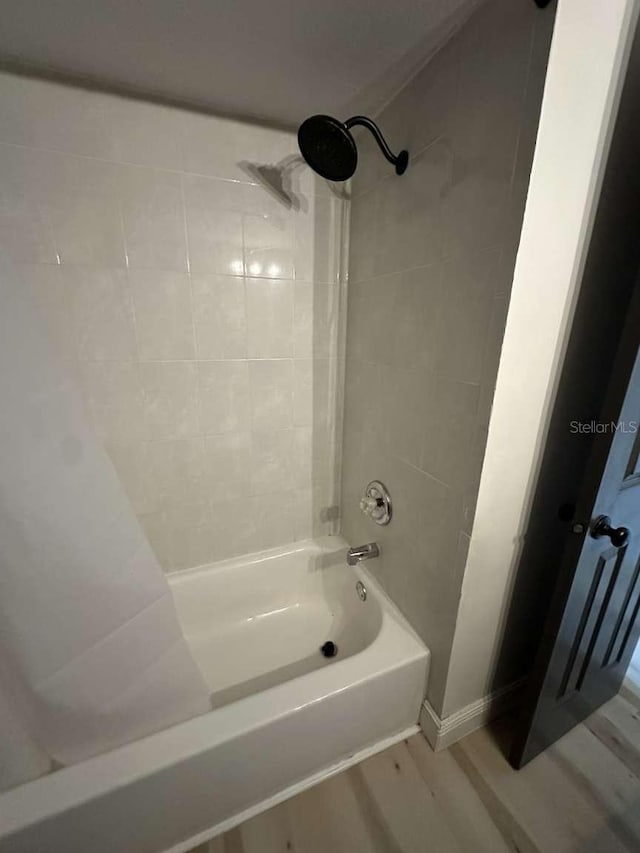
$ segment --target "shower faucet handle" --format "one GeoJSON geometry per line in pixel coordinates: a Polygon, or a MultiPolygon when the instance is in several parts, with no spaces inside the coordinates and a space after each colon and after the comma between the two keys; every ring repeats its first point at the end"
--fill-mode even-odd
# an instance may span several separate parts
{"type": "Polygon", "coordinates": [[[360,499],[360,508],[364,514],[369,515],[373,515],[374,513],[383,503],[381,498],[377,498],[365,496],[360,499]]]}
{"type": "Polygon", "coordinates": [[[379,525],[385,525],[389,523],[391,519],[391,501],[389,493],[383,484],[379,481],[371,481],[366,487],[364,496],[360,499],[359,504],[361,511],[368,516],[379,525]]]}

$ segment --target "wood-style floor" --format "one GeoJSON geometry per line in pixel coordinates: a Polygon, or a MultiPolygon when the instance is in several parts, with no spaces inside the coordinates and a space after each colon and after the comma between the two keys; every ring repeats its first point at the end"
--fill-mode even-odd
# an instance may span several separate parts
{"type": "Polygon", "coordinates": [[[196,850],[200,853],[364,853],[500,853],[504,851],[560,853],[564,851],[598,853],[638,853],[640,849],[640,696],[625,687],[620,695],[519,772],[512,770],[498,745],[508,736],[509,720],[476,732],[448,749],[435,755],[420,734],[402,742],[243,824],[196,850]]]}
{"type": "Polygon", "coordinates": [[[626,678],[629,688],[633,690],[640,695],[640,641],[636,648],[628,669],[626,678]]]}

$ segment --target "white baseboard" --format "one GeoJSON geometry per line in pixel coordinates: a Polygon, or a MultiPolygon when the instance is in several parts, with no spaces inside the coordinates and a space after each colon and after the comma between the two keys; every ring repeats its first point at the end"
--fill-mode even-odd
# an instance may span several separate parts
{"type": "Polygon", "coordinates": [[[436,752],[446,748],[471,732],[485,725],[492,719],[510,709],[515,703],[526,679],[522,678],[470,704],[451,715],[441,719],[427,700],[424,700],[420,715],[420,725],[429,743],[436,752]]]}

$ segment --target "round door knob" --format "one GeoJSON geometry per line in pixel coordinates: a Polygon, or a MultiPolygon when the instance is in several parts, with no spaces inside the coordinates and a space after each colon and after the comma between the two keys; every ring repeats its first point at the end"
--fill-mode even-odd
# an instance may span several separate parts
{"type": "Polygon", "coordinates": [[[630,536],[630,530],[622,526],[617,528],[611,527],[611,518],[605,515],[601,515],[596,518],[592,525],[591,532],[591,536],[597,539],[603,537],[608,537],[614,547],[618,548],[627,544],[630,536]]]}

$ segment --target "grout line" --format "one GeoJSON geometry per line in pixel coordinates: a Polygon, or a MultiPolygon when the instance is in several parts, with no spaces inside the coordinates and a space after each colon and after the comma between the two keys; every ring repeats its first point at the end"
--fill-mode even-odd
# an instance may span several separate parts
{"type": "MultiPolygon", "coordinates": [[[[509,184],[509,203],[512,199],[515,179],[522,141],[523,125],[525,118],[525,109],[530,90],[534,47],[535,43],[536,23],[534,19],[531,29],[528,55],[527,60],[527,67],[519,107],[519,111],[518,132],[513,154],[513,159],[509,184]]],[[[538,112],[538,122],[540,118],[540,109],[538,112]]],[[[531,165],[528,172],[531,173],[531,165]]]]}
{"type": "Polygon", "coordinates": [[[352,286],[366,285],[367,282],[376,281],[385,277],[392,277],[399,276],[408,272],[414,272],[418,270],[427,270],[436,268],[462,256],[471,255],[478,255],[489,254],[493,252],[501,252],[503,247],[503,243],[494,243],[485,246],[461,249],[456,250],[449,253],[444,253],[440,259],[427,264],[406,267],[396,270],[380,273],[376,275],[358,279],[351,279],[348,283],[352,286]]]}
{"type": "Polygon", "coordinates": [[[206,358],[160,359],[141,359],[137,358],[127,359],[123,358],[101,359],[94,359],[86,358],[81,360],[87,364],[167,364],[218,363],[271,362],[295,361],[300,362],[332,362],[338,359],[334,356],[304,356],[253,357],[227,358],[214,359],[206,358]]]}
{"type": "MultiPolygon", "coordinates": [[[[211,270],[190,270],[190,261],[186,271],[188,274],[209,277],[218,276],[227,279],[241,279],[248,278],[258,282],[289,282],[302,285],[317,287],[339,287],[337,282],[326,280],[316,280],[304,278],[293,278],[270,276],[245,276],[244,273],[239,275],[211,270]]],[[[166,272],[185,273],[185,269],[169,269],[152,266],[130,266],[113,264],[109,265],[102,264],[70,263],[59,260],[59,254],[56,261],[19,261],[20,265],[52,267],[53,266],[70,267],[82,269],[101,270],[123,270],[128,268],[136,272],[166,272]]],[[[52,239],[52,244],[55,251],[55,245],[52,239]]]]}
{"type": "MultiPolygon", "coordinates": [[[[80,159],[86,161],[108,164],[114,166],[139,169],[198,178],[232,184],[261,188],[262,184],[256,182],[175,168],[171,168],[124,160],[111,159],[78,153],[66,150],[5,141],[0,141],[0,147],[5,146],[18,149],[80,159]]],[[[316,199],[327,199],[327,193],[306,192],[305,197],[316,199]]]]}
{"type": "Polygon", "coordinates": [[[174,168],[170,168],[130,161],[111,159],[69,151],[64,149],[51,148],[20,143],[0,141],[0,146],[6,146],[25,150],[70,157],[92,162],[102,163],[130,168],[136,168],[166,173],[197,177],[228,183],[260,187],[260,183],[233,178],[224,177],[174,168]]]}

